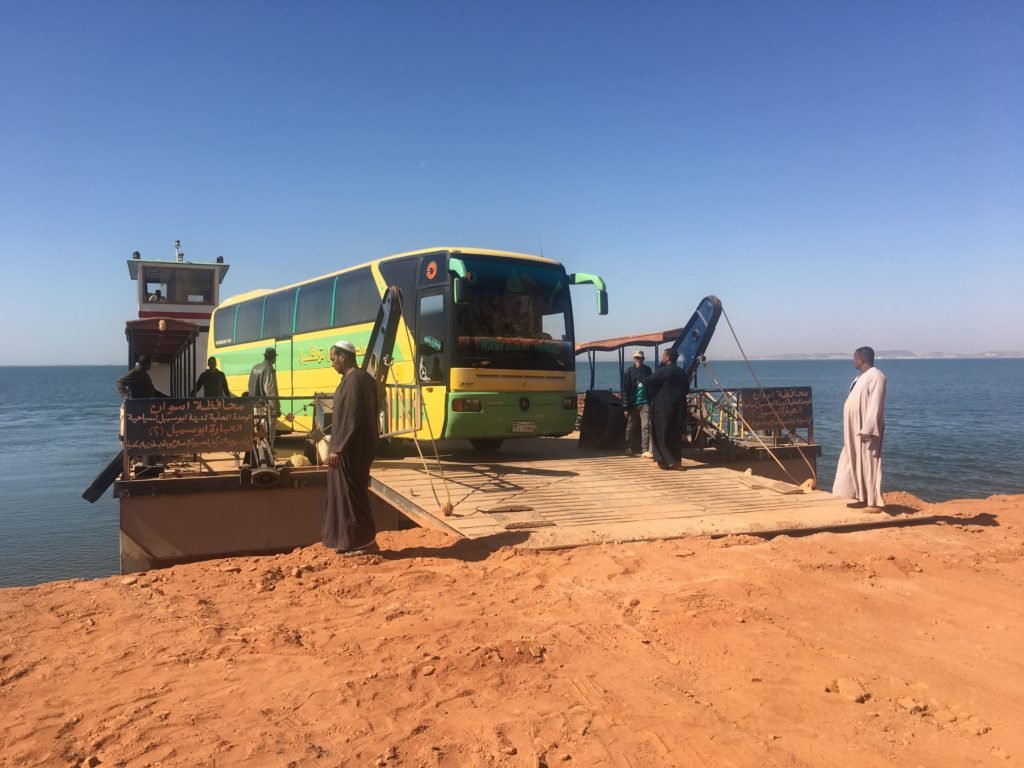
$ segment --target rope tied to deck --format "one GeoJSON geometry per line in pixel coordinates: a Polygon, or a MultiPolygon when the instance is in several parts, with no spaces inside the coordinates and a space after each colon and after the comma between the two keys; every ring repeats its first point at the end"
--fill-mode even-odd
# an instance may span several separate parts
{"type": "MultiPolygon", "coordinates": [[[[446,501],[442,503],[434,485],[433,478],[422,450],[415,430],[411,433],[413,442],[424,469],[433,496],[443,516],[448,517],[454,513],[454,505],[451,500],[450,491],[441,462],[428,412],[420,394],[419,404],[433,450],[435,459],[446,497],[446,501]]],[[[413,337],[405,314],[401,289],[396,295],[400,313],[404,325],[413,368],[413,376],[416,377],[415,366],[415,341],[413,337]]],[[[397,398],[406,418],[412,417],[403,398],[397,398]]],[[[392,377],[396,386],[400,385],[392,364],[389,368],[389,373],[392,377]]],[[[417,392],[421,389],[420,381],[416,379],[417,392]]]]}

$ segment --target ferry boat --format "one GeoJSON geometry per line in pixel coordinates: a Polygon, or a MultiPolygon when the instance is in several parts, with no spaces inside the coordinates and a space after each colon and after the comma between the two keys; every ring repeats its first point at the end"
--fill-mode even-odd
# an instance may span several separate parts
{"type": "MultiPolygon", "coordinates": [[[[620,416],[609,393],[593,396],[593,365],[597,352],[622,351],[629,346],[668,347],[681,352],[688,370],[701,359],[713,324],[701,308],[715,309],[719,300],[708,297],[684,329],[575,345],[575,355],[588,355],[593,413],[584,410],[580,434],[510,441],[501,453],[485,459],[456,441],[377,459],[371,474],[371,502],[379,532],[416,524],[496,547],[505,545],[542,548],[696,535],[762,534],[875,526],[893,522],[855,510],[813,487],[814,461],[821,448],[814,444],[809,390],[693,392],[691,444],[733,462],[714,463],[697,454],[684,457],[685,471],[664,473],[650,463],[622,457],[620,416]],[[805,420],[805,437],[795,439],[772,426],[780,412],[805,420]],[[781,471],[789,482],[770,479],[781,471]]],[[[112,483],[119,502],[121,572],[128,573],[208,558],[282,552],[320,540],[327,468],[302,460],[304,437],[279,451],[268,474],[245,457],[259,439],[255,405],[250,398],[190,398],[207,350],[219,349],[209,330],[228,266],[221,257],[211,262],[187,262],[177,241],[173,261],[146,260],[136,251],[127,263],[136,287],[139,315],[125,323],[129,362],[149,354],[154,385],[170,397],[126,400],[122,452],[83,496],[95,501],[112,483]]],[[[567,275],[567,281],[596,284],[601,314],[608,310],[604,284],[594,275],[567,275]]],[[[400,384],[415,389],[415,402],[423,404],[422,390],[439,387],[433,379],[400,384]]],[[[515,403],[523,411],[534,395],[525,384],[515,403]]],[[[416,252],[428,279],[434,279],[429,253],[416,252]]],[[[467,285],[452,278],[451,302],[467,285]]]]}

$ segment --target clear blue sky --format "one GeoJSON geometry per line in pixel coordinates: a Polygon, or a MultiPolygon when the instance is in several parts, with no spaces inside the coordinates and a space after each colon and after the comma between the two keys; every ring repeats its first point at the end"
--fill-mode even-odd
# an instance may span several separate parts
{"type": "MultiPolygon", "coordinates": [[[[374,257],[432,245],[482,246],[545,253],[575,271],[598,272],[610,283],[611,314],[598,319],[588,288],[576,295],[577,335],[582,340],[679,326],[705,294],[718,294],[750,355],[850,350],[862,344],[920,352],[1024,349],[1024,4],[1017,2],[639,2],[42,2],[0,5],[0,246],[3,262],[0,315],[6,330],[5,363],[124,363],[123,323],[136,309],[125,261],[136,248],[147,257],[170,257],[177,238],[190,258],[228,260],[227,294],[291,282],[374,257]]],[[[735,346],[722,330],[710,353],[734,356],[735,346]]]]}

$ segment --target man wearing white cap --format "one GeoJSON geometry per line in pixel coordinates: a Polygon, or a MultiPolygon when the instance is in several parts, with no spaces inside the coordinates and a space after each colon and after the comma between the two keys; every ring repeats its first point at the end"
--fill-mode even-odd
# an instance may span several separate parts
{"type": "Polygon", "coordinates": [[[633,353],[633,364],[623,372],[621,390],[623,404],[625,408],[627,421],[625,438],[626,444],[625,452],[628,457],[636,455],[633,450],[639,426],[641,455],[647,458],[652,458],[650,443],[650,416],[651,410],[649,393],[646,387],[646,382],[652,374],[651,368],[644,363],[645,355],[641,349],[633,353]]]}
{"type": "Polygon", "coordinates": [[[346,555],[364,554],[376,551],[375,537],[376,533],[368,492],[371,466],[378,441],[378,414],[377,383],[372,376],[357,367],[355,346],[347,340],[339,340],[330,349],[331,366],[343,376],[334,395],[332,420],[328,454],[327,496],[322,532],[323,545],[346,555]]]}

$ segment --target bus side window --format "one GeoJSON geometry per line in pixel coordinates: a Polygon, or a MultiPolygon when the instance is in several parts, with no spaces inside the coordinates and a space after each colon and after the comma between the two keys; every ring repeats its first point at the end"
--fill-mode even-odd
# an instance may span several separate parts
{"type": "Polygon", "coordinates": [[[338,276],[335,291],[334,314],[333,326],[337,327],[374,322],[381,302],[380,294],[369,268],[364,268],[338,276]]]}
{"type": "Polygon", "coordinates": [[[237,306],[231,306],[219,309],[214,312],[211,327],[211,333],[215,341],[216,346],[223,346],[234,342],[235,322],[235,317],[237,306]]]}
{"type": "Polygon", "coordinates": [[[293,322],[295,306],[295,288],[283,292],[272,294],[266,297],[262,334],[264,338],[278,338],[291,335],[293,331],[293,322]]]}
{"type": "Polygon", "coordinates": [[[295,333],[301,333],[319,330],[330,327],[331,323],[331,313],[334,288],[334,278],[330,278],[310,284],[301,286],[298,291],[295,327],[295,333]]]}
{"type": "Polygon", "coordinates": [[[264,299],[262,297],[241,303],[238,307],[236,323],[236,334],[235,343],[243,343],[260,340],[262,332],[263,310],[264,299]]]}

